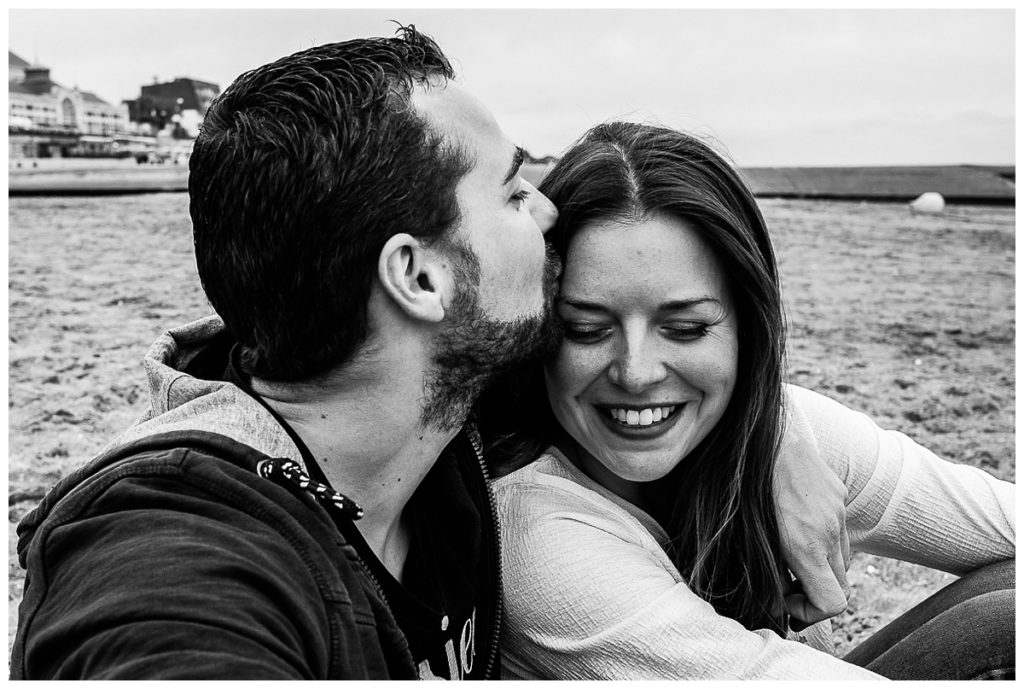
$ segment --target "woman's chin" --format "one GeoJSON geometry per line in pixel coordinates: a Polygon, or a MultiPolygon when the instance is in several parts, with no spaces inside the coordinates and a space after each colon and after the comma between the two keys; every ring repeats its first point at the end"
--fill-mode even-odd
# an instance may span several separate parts
{"type": "Polygon", "coordinates": [[[649,452],[642,453],[631,453],[627,456],[606,457],[603,463],[606,469],[622,480],[634,483],[648,483],[659,480],[671,472],[680,459],[676,456],[667,456],[661,453],[649,452]]]}

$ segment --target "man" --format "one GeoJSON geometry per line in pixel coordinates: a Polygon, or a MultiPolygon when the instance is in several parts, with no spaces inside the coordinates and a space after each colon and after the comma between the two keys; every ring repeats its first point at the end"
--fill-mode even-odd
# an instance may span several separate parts
{"type": "Polygon", "coordinates": [[[554,341],[547,316],[558,267],[546,257],[543,235],[557,216],[550,202],[518,176],[524,153],[507,139],[488,110],[454,82],[450,65],[435,43],[410,27],[391,39],[361,39],[304,50],[241,76],[212,106],[190,162],[189,194],[199,275],[217,316],[170,331],[151,348],[145,362],[153,399],[146,415],[89,465],[63,480],[19,527],[19,555],[28,575],[11,662],[13,678],[182,679],[495,678],[501,605],[498,535],[477,434],[466,420],[478,392],[498,370],[545,351],[554,341]]]}

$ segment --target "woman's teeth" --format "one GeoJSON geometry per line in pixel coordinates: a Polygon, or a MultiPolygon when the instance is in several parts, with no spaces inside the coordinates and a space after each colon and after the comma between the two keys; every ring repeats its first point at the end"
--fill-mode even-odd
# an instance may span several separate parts
{"type": "Polygon", "coordinates": [[[649,426],[665,420],[676,410],[676,406],[644,408],[640,410],[613,408],[609,409],[608,411],[613,419],[628,426],[649,426]]]}

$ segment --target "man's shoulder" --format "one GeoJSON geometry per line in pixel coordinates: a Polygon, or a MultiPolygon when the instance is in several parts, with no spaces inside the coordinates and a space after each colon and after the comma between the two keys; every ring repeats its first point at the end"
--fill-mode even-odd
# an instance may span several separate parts
{"type": "Polygon", "coordinates": [[[150,550],[150,560],[173,560],[178,538],[187,541],[191,549],[205,552],[207,557],[229,552],[236,542],[262,542],[277,566],[318,580],[327,598],[347,598],[346,586],[322,584],[338,578],[331,573],[343,568],[354,571],[354,554],[328,516],[309,495],[294,487],[262,478],[256,471],[257,462],[272,459],[235,441],[214,434],[174,433],[138,441],[100,456],[60,482],[18,526],[18,555],[22,566],[31,571],[33,549],[37,563],[63,558],[74,545],[67,536],[74,533],[77,541],[103,538],[103,547],[113,554],[161,541],[166,550],[150,550]]]}
{"type": "Polygon", "coordinates": [[[174,492],[186,483],[202,478],[211,492],[224,486],[245,483],[260,454],[229,438],[210,433],[194,432],[170,432],[140,439],[109,449],[80,467],[57,483],[22,523],[39,523],[57,511],[71,515],[90,508],[99,496],[111,490],[125,491],[130,480],[143,478],[162,479],[165,492],[174,492]]]}
{"type": "MultiPolygon", "coordinates": [[[[260,477],[254,467],[268,457],[229,439],[192,434],[154,437],[96,458],[73,480],[53,493],[20,526],[19,553],[27,572],[26,596],[19,615],[18,662],[40,656],[47,633],[78,640],[76,628],[61,610],[75,617],[87,611],[130,637],[133,627],[171,619],[209,634],[215,628],[255,637],[269,650],[282,637],[321,673],[331,676],[346,672],[340,665],[351,663],[350,672],[383,664],[378,628],[383,618],[368,593],[353,551],[322,507],[299,489],[260,477]],[[334,646],[342,642],[352,645],[347,661],[334,646]]],[[[246,643],[211,639],[210,644],[225,643],[233,658],[246,643]]],[[[168,673],[186,672],[187,667],[176,665],[168,673]]],[[[140,649],[136,648],[122,659],[128,663],[140,649]]]]}
{"type": "Polygon", "coordinates": [[[89,514],[109,510],[143,495],[147,500],[137,505],[140,510],[173,509],[178,503],[176,496],[181,498],[183,511],[202,511],[204,506],[217,505],[223,519],[233,512],[241,512],[275,525],[281,525],[283,513],[291,513],[305,522],[322,523],[325,528],[331,525],[330,519],[317,510],[314,501],[302,492],[261,477],[257,470],[260,462],[274,459],[233,439],[213,433],[197,431],[175,431],[137,440],[105,452],[60,481],[24,521],[20,531],[50,520],[65,523],[89,514]]]}
{"type": "Polygon", "coordinates": [[[203,528],[204,522],[216,522],[221,531],[244,526],[255,538],[260,530],[274,530],[278,526],[268,513],[274,503],[286,510],[293,497],[261,480],[252,467],[255,459],[240,448],[224,451],[233,440],[211,438],[156,437],[147,442],[138,442],[96,458],[57,484],[18,527],[23,542],[31,539],[42,545],[53,533],[75,529],[87,531],[103,523],[103,531],[127,540],[154,539],[195,526],[188,536],[197,547],[213,532],[203,528]],[[170,532],[155,527],[174,524],[170,532]]]}

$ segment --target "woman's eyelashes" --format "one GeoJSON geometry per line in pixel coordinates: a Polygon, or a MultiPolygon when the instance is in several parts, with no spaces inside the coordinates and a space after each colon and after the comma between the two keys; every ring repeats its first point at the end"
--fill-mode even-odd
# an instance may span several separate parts
{"type": "Polygon", "coordinates": [[[691,341],[699,339],[707,335],[710,325],[706,323],[675,323],[661,326],[660,330],[667,338],[678,341],[691,341]]]}
{"type": "MultiPolygon", "coordinates": [[[[581,344],[596,344],[611,336],[615,328],[613,325],[597,323],[575,321],[561,318],[561,324],[564,337],[569,341],[581,344]]],[[[657,331],[666,339],[677,342],[689,342],[698,340],[706,336],[712,324],[701,322],[688,322],[665,324],[657,327],[657,331]]]]}
{"type": "Polygon", "coordinates": [[[591,344],[596,343],[602,340],[612,331],[610,326],[588,323],[575,322],[562,319],[561,323],[564,337],[570,341],[582,344],[591,344]]]}

